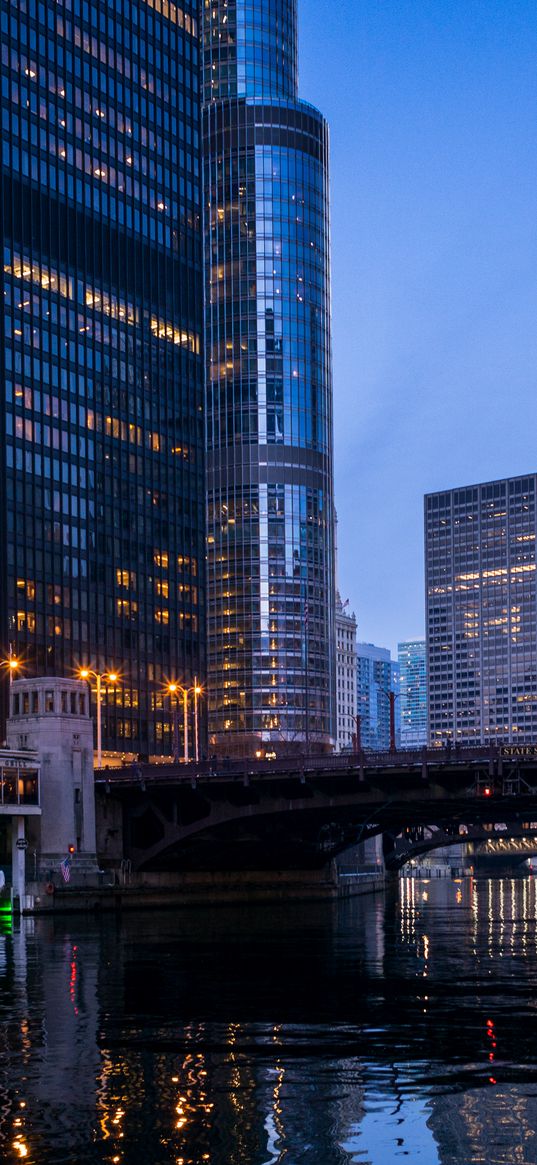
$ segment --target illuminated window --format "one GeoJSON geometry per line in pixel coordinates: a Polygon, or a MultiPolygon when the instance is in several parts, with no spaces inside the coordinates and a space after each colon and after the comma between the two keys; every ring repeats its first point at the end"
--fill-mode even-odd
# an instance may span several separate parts
{"type": "Polygon", "coordinates": [[[136,589],[136,572],[120,569],[116,569],[116,584],[126,589],[136,589]]]}
{"type": "Polygon", "coordinates": [[[135,618],[137,614],[138,608],[137,602],[130,600],[118,599],[116,602],[116,609],[118,616],[125,618],[135,618]]]}

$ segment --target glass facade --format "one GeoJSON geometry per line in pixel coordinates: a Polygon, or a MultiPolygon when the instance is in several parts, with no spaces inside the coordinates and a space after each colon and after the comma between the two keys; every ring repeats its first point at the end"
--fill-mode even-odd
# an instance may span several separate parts
{"type": "Polygon", "coordinates": [[[189,0],[116,0],[99,4],[76,0],[1,0],[2,102],[2,154],[0,220],[3,246],[0,360],[1,389],[0,520],[3,551],[0,578],[1,645],[21,657],[29,674],[70,675],[82,663],[103,671],[113,666],[122,678],[103,706],[103,748],[148,755],[171,752],[171,719],[161,682],[171,676],[187,682],[204,674],[204,495],[202,245],[200,226],[199,58],[197,5],[189,0]]]}
{"type": "Polygon", "coordinates": [[[398,661],[400,669],[400,696],[401,748],[417,748],[427,744],[427,688],[426,665],[426,644],[425,639],[402,641],[398,646],[398,661]]]}
{"type": "Polygon", "coordinates": [[[395,742],[399,747],[400,735],[399,664],[392,660],[389,649],[379,647],[373,644],[358,642],[357,647],[357,711],[360,721],[361,747],[367,751],[387,751],[390,746],[390,692],[394,693],[395,742]]]}
{"type": "Polygon", "coordinates": [[[469,744],[490,741],[534,741],[537,734],[537,614],[535,545],[537,474],[461,488],[425,496],[426,599],[427,607],[427,658],[429,689],[429,743],[443,745],[448,740],[469,744]]]}
{"type": "Polygon", "coordinates": [[[205,219],[206,403],[208,494],[208,627],[209,725],[212,745],[231,753],[250,753],[258,748],[329,747],[334,740],[335,716],[334,582],[328,184],[328,131],[319,112],[296,98],[296,6],[289,0],[205,0],[202,19],[204,88],[203,131],[205,219]]]}

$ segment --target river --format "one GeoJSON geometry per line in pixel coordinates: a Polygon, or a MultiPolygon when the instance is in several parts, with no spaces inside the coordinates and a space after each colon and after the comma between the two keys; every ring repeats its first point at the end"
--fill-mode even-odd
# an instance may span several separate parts
{"type": "Polygon", "coordinates": [[[39,1165],[213,1165],[419,1165],[531,1165],[537,1164],[537,900],[535,880],[402,880],[399,889],[334,904],[284,905],[90,917],[70,916],[0,923],[0,1161],[39,1165]]]}

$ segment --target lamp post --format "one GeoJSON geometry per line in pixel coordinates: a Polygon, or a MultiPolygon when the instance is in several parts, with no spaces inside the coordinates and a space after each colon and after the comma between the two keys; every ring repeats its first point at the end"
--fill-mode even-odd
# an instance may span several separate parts
{"type": "Polygon", "coordinates": [[[107,681],[113,684],[117,683],[118,679],[118,674],[113,671],[102,673],[98,673],[90,668],[81,668],[79,672],[79,677],[90,682],[92,678],[95,679],[96,687],[96,708],[97,730],[97,768],[100,770],[102,766],[102,735],[101,712],[102,686],[102,680],[107,681]]]}
{"type": "Polygon", "coordinates": [[[195,677],[194,685],[188,688],[174,681],[168,683],[167,690],[170,695],[175,697],[174,722],[174,760],[179,761],[178,709],[180,696],[182,697],[183,713],[183,763],[189,763],[188,701],[189,694],[194,694],[194,758],[197,763],[199,759],[198,707],[198,699],[203,690],[195,677]]]}
{"type": "Polygon", "coordinates": [[[202,692],[202,688],[198,683],[197,676],[195,676],[193,689],[194,697],[194,723],[195,745],[195,761],[199,762],[199,732],[198,709],[198,699],[202,692]]]}
{"type": "Polygon", "coordinates": [[[388,697],[389,703],[389,717],[390,737],[389,752],[396,752],[395,725],[395,701],[400,693],[396,693],[393,689],[386,689],[382,688],[381,691],[388,697]]]}
{"type": "Polygon", "coordinates": [[[2,666],[7,668],[9,676],[9,684],[12,684],[17,672],[22,666],[21,662],[13,653],[13,645],[10,643],[8,658],[2,661],[2,666]]]}
{"type": "Polygon", "coordinates": [[[183,709],[183,762],[187,764],[189,759],[188,750],[188,689],[173,681],[168,684],[167,689],[171,696],[175,696],[174,719],[174,760],[179,762],[179,741],[178,718],[179,696],[182,695],[183,709]]]}
{"type": "Polygon", "coordinates": [[[355,726],[355,730],[353,737],[354,750],[357,755],[361,753],[361,713],[356,713],[353,717],[354,722],[355,726]]]}

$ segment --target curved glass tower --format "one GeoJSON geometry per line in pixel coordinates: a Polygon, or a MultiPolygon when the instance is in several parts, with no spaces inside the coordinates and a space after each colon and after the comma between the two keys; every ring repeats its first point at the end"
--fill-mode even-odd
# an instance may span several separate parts
{"type": "Polygon", "coordinates": [[[334,579],[328,169],[328,128],[320,112],[297,98],[296,0],[206,0],[201,4],[203,36],[203,116],[208,488],[208,662],[210,745],[225,753],[249,755],[260,750],[321,750],[332,746],[334,730],[334,579]]]}

